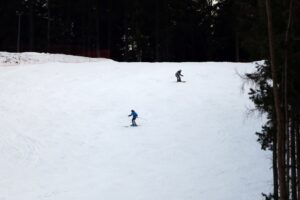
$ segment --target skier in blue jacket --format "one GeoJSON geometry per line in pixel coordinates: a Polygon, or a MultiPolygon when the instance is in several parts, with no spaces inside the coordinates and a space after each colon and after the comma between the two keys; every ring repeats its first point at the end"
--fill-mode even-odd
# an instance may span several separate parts
{"type": "Polygon", "coordinates": [[[135,121],[138,116],[138,114],[133,110],[131,110],[131,114],[129,115],[128,116],[128,117],[132,116],[132,125],[130,126],[137,126],[137,125],[135,121]]]}

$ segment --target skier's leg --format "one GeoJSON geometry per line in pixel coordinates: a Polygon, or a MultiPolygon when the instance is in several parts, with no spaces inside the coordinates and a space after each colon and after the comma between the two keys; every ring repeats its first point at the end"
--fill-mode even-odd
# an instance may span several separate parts
{"type": "Polygon", "coordinates": [[[133,122],[132,120],[133,126],[137,126],[136,121],[135,123],[136,118],[133,118],[133,122]]]}

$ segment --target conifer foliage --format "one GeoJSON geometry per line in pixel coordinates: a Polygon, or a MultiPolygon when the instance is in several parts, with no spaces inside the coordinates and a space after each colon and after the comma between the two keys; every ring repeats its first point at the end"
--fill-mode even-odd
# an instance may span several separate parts
{"type": "Polygon", "coordinates": [[[299,11],[300,5],[299,1],[292,0],[286,1],[276,1],[265,0],[263,7],[265,10],[265,16],[261,15],[259,24],[256,27],[262,27],[262,24],[266,24],[268,36],[262,42],[264,45],[268,41],[266,59],[269,61],[257,67],[257,72],[250,74],[246,74],[247,78],[254,82],[256,87],[251,89],[249,93],[250,97],[260,112],[267,114],[268,121],[262,128],[261,132],[257,133],[259,142],[264,150],[271,150],[273,155],[273,173],[274,189],[272,194],[264,195],[265,199],[295,200],[300,198],[300,184],[299,180],[300,172],[300,129],[299,125],[300,119],[300,95],[299,78],[300,74],[299,67],[300,62],[299,51],[300,46],[299,39],[300,28],[299,23],[300,18],[299,11]]]}

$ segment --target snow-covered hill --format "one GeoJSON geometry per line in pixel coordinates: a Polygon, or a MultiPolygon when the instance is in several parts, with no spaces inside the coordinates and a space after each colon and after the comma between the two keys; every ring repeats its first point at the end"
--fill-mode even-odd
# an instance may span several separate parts
{"type": "Polygon", "coordinates": [[[21,64],[21,65],[28,64],[39,64],[52,62],[71,63],[95,62],[104,61],[109,61],[108,59],[102,58],[92,58],[77,56],[75,56],[60,54],[36,53],[34,52],[15,53],[5,52],[0,52],[0,66],[9,66],[21,64]]]}
{"type": "MultiPolygon", "coordinates": [[[[235,71],[242,73],[254,70],[254,64],[214,63],[120,63],[107,60],[84,62],[89,60],[79,59],[77,63],[54,63],[17,65],[0,67],[0,125],[1,129],[0,140],[0,200],[7,200],[200,200],[248,200],[261,199],[260,192],[269,192],[271,187],[271,175],[269,154],[260,150],[254,133],[260,129],[264,119],[247,117],[247,107],[252,106],[246,94],[241,93],[242,81],[235,71]],[[137,122],[139,127],[126,127],[130,122],[129,114],[131,109],[135,109],[139,115],[137,122]],[[182,69],[186,83],[176,83],[174,75],[177,69],[182,69]]],[[[44,59],[37,56],[37,63],[44,59]]]]}

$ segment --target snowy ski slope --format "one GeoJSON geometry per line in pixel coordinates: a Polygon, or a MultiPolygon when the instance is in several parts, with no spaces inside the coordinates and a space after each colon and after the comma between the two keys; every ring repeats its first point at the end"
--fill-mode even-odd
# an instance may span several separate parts
{"type": "Polygon", "coordinates": [[[109,60],[90,61],[77,59],[78,63],[40,61],[36,64],[30,63],[8,66],[4,63],[0,68],[0,125],[1,129],[0,140],[0,200],[234,200],[238,199],[247,200],[261,199],[261,192],[271,192],[271,183],[270,155],[260,150],[254,133],[259,130],[263,122],[261,118],[247,117],[247,107],[253,107],[246,94],[241,92],[242,79],[236,74],[254,70],[254,64],[246,63],[120,63],[109,60]],[[140,126],[126,128],[130,123],[130,109],[135,109],[139,115],[137,122],[140,126]],[[184,83],[176,83],[174,74],[178,69],[182,69],[184,83]]]}

